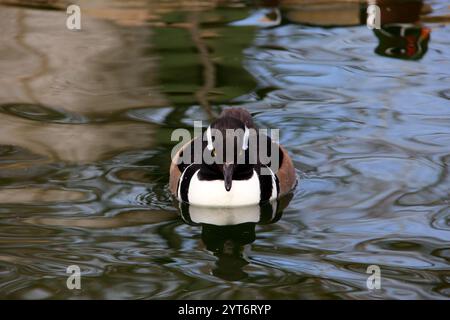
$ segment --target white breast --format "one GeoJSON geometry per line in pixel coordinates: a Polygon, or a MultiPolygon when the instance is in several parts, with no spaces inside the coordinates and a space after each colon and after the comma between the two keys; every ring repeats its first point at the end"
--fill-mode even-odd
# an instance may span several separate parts
{"type": "Polygon", "coordinates": [[[259,205],[253,205],[249,206],[213,208],[209,207],[201,206],[189,205],[189,214],[192,221],[196,223],[199,223],[222,226],[225,225],[234,225],[251,222],[251,223],[255,223],[259,222],[261,213],[259,205]]]}
{"type": "Polygon", "coordinates": [[[258,204],[260,200],[260,188],[258,176],[254,170],[252,177],[248,180],[234,180],[230,191],[226,191],[223,180],[217,180],[207,181],[198,179],[198,170],[192,177],[189,187],[188,194],[189,203],[200,206],[221,207],[231,207],[253,205],[258,204]]]}

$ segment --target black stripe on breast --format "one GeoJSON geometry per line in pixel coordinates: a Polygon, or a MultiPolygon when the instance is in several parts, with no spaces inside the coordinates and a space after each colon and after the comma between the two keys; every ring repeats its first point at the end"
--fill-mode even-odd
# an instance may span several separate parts
{"type": "MultiPolygon", "coordinates": [[[[282,164],[284,159],[283,153],[279,145],[272,141],[270,137],[263,135],[260,137],[258,134],[258,143],[264,143],[264,140],[260,141],[261,138],[265,140],[267,144],[266,150],[267,152],[267,156],[272,159],[272,146],[274,149],[278,148],[278,166],[280,167],[275,168],[275,171],[278,171],[282,164]]],[[[270,167],[272,167],[273,161],[269,161],[269,163],[264,163],[264,165],[266,165],[270,167]]],[[[262,159],[258,158],[258,162],[262,161],[260,160],[262,159]]]]}
{"type": "Polygon", "coordinates": [[[189,166],[188,166],[182,175],[182,179],[180,179],[178,190],[179,193],[181,197],[181,200],[185,202],[189,202],[188,197],[189,186],[192,178],[196,171],[200,169],[200,164],[193,164],[189,166]]]}
{"type": "MultiPolygon", "coordinates": [[[[258,168],[255,168],[258,175],[260,187],[260,202],[264,202],[269,200],[272,194],[273,187],[272,182],[272,175],[261,175],[261,167],[256,167],[258,168]]],[[[277,191],[277,196],[279,193],[279,184],[278,179],[275,175],[275,179],[277,191]]]]}
{"type": "Polygon", "coordinates": [[[223,180],[223,174],[219,171],[214,169],[213,165],[209,165],[203,164],[201,170],[200,170],[198,175],[198,179],[202,181],[206,180],[207,181],[219,180],[223,180]]]}
{"type": "Polygon", "coordinates": [[[277,199],[280,193],[280,186],[278,177],[275,173],[274,175],[275,183],[276,184],[277,192],[276,191],[277,199]]]}

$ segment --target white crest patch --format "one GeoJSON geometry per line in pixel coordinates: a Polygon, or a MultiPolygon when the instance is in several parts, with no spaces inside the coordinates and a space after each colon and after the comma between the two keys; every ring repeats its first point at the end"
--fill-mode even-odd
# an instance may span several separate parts
{"type": "Polygon", "coordinates": [[[211,126],[208,126],[206,133],[207,139],[207,146],[208,150],[212,151],[214,148],[212,139],[211,126]]]}
{"type": "Polygon", "coordinates": [[[244,135],[242,148],[243,150],[247,150],[248,148],[249,138],[250,132],[246,125],[245,127],[245,130],[244,135]]]}

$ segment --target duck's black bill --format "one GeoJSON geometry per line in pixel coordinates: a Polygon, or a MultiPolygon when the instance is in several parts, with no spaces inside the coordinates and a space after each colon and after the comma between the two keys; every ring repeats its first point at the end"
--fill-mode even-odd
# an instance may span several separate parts
{"type": "Polygon", "coordinates": [[[230,191],[231,190],[233,177],[234,165],[232,164],[224,164],[223,167],[224,182],[226,191],[230,191]]]}

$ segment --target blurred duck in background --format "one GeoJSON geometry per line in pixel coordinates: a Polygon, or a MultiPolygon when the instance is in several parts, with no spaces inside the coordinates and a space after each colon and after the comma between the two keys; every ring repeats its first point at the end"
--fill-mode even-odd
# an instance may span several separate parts
{"type": "MultiPolygon", "coordinates": [[[[246,26],[251,25],[261,27],[272,27],[286,23],[294,23],[314,26],[329,27],[338,27],[362,25],[367,23],[367,9],[369,5],[376,4],[380,9],[380,19],[381,25],[379,29],[373,29],[379,43],[375,50],[377,54],[387,57],[412,60],[421,59],[426,53],[430,36],[431,29],[421,24],[422,16],[431,13],[431,7],[420,0],[389,0],[367,1],[322,1],[290,0],[272,1],[260,1],[261,8],[257,9],[247,18],[230,23],[234,26],[246,26]]],[[[440,21],[450,21],[448,17],[441,17],[440,21]]]]}
{"type": "Polygon", "coordinates": [[[375,50],[376,53],[382,56],[410,60],[417,60],[422,58],[427,51],[431,29],[425,26],[420,23],[420,15],[431,12],[431,7],[424,5],[423,1],[385,1],[375,1],[380,8],[381,28],[373,30],[378,39],[379,43],[375,50]]]}

